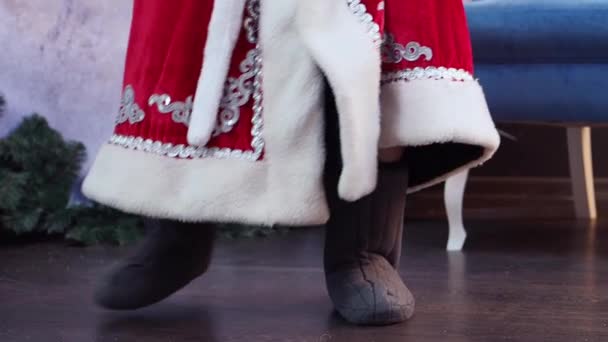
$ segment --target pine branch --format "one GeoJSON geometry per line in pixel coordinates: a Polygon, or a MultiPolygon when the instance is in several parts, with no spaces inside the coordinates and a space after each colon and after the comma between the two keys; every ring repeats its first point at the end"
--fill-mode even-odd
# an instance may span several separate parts
{"type": "Polygon", "coordinates": [[[17,211],[13,216],[9,222],[9,226],[15,233],[19,235],[28,233],[32,233],[36,231],[41,221],[43,214],[43,210],[39,208],[34,209],[17,211]]]}
{"type": "Polygon", "coordinates": [[[81,143],[66,142],[58,132],[49,127],[45,118],[35,115],[24,119],[20,125],[7,137],[0,140],[0,191],[2,195],[0,199],[0,212],[3,218],[3,227],[19,234],[38,232],[55,233],[63,231],[67,225],[66,218],[62,212],[67,206],[72,185],[76,181],[86,151],[81,143]]]}
{"type": "Polygon", "coordinates": [[[4,169],[0,169],[0,195],[0,210],[11,211],[17,210],[25,194],[25,190],[27,182],[27,174],[14,172],[4,169]]]}
{"type": "Polygon", "coordinates": [[[4,115],[6,107],[6,102],[4,98],[3,94],[0,93],[0,118],[4,115]]]}

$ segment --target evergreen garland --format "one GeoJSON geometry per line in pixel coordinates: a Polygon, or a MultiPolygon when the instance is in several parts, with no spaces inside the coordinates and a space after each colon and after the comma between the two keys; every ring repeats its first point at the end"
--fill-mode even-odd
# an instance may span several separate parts
{"type": "Polygon", "coordinates": [[[0,217],[0,227],[17,235],[32,234],[64,234],[68,239],[85,244],[92,244],[104,242],[115,244],[125,244],[134,241],[141,233],[141,223],[139,219],[96,204],[89,207],[80,206],[68,207],[71,190],[79,175],[82,163],[87,155],[83,143],[65,141],[59,133],[51,128],[42,116],[32,115],[24,120],[10,135],[0,141],[0,217]]]}
{"type": "Polygon", "coordinates": [[[219,235],[221,238],[230,240],[243,238],[247,238],[266,237],[277,234],[285,234],[290,231],[288,227],[272,226],[241,225],[237,224],[225,224],[220,226],[219,231],[219,235]]]}
{"type": "Polygon", "coordinates": [[[69,190],[76,179],[82,162],[85,157],[85,149],[82,144],[73,142],[65,142],[59,133],[51,129],[44,118],[36,115],[25,119],[19,127],[5,139],[0,140],[0,192],[4,195],[0,199],[0,221],[3,226],[19,234],[40,230],[53,232],[62,230],[64,213],[70,195],[69,190]]]}

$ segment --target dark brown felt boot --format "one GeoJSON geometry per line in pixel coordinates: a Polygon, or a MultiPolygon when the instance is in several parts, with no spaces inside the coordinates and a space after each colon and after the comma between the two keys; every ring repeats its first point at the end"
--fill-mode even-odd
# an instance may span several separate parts
{"type": "Polygon", "coordinates": [[[134,255],[122,262],[107,274],[98,285],[95,294],[95,302],[102,307],[115,310],[131,310],[141,308],[159,302],[177,291],[205,272],[209,266],[215,237],[215,228],[213,224],[195,224],[164,220],[148,220],[147,224],[149,229],[146,237],[138,247],[134,255]]]}
{"type": "Polygon", "coordinates": [[[362,325],[384,325],[402,322],[408,319],[413,315],[415,304],[414,298],[399,276],[397,269],[400,258],[407,184],[408,178],[407,167],[403,165],[380,166],[377,191],[354,203],[345,202],[338,198],[335,190],[336,178],[326,174],[326,187],[331,209],[331,219],[327,225],[324,261],[327,289],[336,309],[343,318],[352,323],[362,325]]]}

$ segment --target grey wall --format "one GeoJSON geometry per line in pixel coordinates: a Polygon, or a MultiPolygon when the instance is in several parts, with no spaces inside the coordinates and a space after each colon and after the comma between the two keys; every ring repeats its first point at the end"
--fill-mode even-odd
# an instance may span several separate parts
{"type": "Polygon", "coordinates": [[[0,136],[4,135],[18,123],[24,115],[37,112],[46,117],[52,126],[60,130],[65,136],[85,143],[90,156],[94,155],[101,143],[109,137],[120,96],[122,76],[132,5],[129,0],[0,0],[0,89],[8,103],[7,113],[0,121],[0,136]]]}

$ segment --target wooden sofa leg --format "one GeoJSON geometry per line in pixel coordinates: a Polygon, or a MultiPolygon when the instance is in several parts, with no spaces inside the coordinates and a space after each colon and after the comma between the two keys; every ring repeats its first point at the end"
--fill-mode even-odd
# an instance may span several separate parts
{"type": "Polygon", "coordinates": [[[579,218],[592,219],[596,219],[597,215],[592,158],[591,127],[567,127],[570,170],[576,216],[579,218]]]}
{"type": "Polygon", "coordinates": [[[444,200],[449,224],[449,236],[447,246],[447,251],[459,251],[463,248],[467,235],[463,220],[463,206],[464,194],[469,172],[465,171],[452,177],[451,177],[446,181],[445,186],[444,200]]]}

